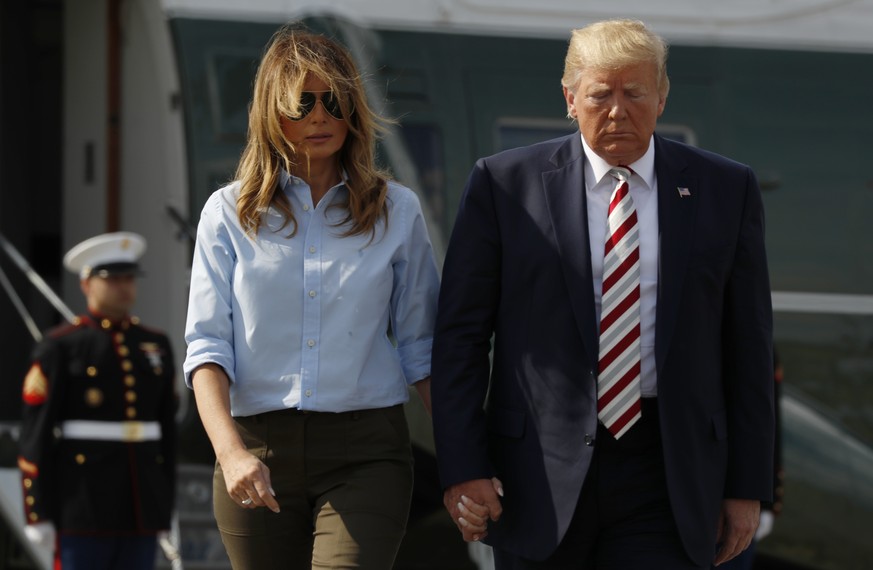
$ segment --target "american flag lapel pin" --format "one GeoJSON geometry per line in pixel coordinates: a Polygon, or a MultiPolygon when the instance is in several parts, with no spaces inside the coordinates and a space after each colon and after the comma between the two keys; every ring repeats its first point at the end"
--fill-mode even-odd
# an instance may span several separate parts
{"type": "Polygon", "coordinates": [[[677,187],[677,190],[680,197],[690,197],[691,195],[689,188],[685,187],[677,187]]]}

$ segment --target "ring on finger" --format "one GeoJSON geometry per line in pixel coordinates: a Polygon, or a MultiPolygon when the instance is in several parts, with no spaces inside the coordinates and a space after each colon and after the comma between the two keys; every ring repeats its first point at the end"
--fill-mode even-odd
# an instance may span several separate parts
{"type": "Polygon", "coordinates": [[[254,501],[250,498],[247,498],[241,501],[242,506],[243,505],[248,505],[252,503],[254,501]]]}

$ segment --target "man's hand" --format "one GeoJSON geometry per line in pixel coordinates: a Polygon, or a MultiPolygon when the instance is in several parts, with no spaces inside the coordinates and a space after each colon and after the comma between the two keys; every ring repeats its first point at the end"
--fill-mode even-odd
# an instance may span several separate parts
{"type": "Polygon", "coordinates": [[[719,546],[713,564],[717,566],[735,557],[748,547],[754,537],[758,525],[760,510],[760,501],[756,500],[734,499],[724,499],[722,506],[722,510],[718,525],[717,542],[719,546]]]}
{"type": "Polygon", "coordinates": [[[462,534],[464,540],[468,542],[481,540],[487,536],[487,520],[497,521],[502,513],[502,506],[499,499],[503,494],[502,483],[496,478],[490,479],[479,479],[468,481],[451,486],[444,493],[444,504],[454,522],[462,534]]]}
{"type": "Polygon", "coordinates": [[[25,535],[30,542],[38,546],[48,548],[53,551],[55,547],[56,532],[52,522],[43,522],[25,526],[24,531],[25,535]]]}
{"type": "Polygon", "coordinates": [[[172,562],[181,558],[178,548],[173,544],[169,531],[159,531],[156,536],[157,536],[158,544],[162,553],[167,560],[172,562]]]}

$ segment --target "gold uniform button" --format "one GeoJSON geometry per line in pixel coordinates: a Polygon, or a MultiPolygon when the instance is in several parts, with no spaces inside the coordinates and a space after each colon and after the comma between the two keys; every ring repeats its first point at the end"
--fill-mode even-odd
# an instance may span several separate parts
{"type": "Polygon", "coordinates": [[[126,375],[124,379],[124,383],[126,387],[131,387],[135,386],[136,382],[135,376],[131,375],[126,375]]]}
{"type": "Polygon", "coordinates": [[[104,398],[102,391],[97,388],[92,387],[85,392],[84,398],[87,405],[91,407],[96,407],[100,406],[103,402],[104,398]]]}
{"type": "Polygon", "coordinates": [[[39,518],[38,514],[36,513],[30,513],[28,516],[29,520],[33,522],[37,521],[39,518]]]}
{"type": "Polygon", "coordinates": [[[128,360],[124,360],[123,362],[122,360],[122,369],[127,372],[131,371],[133,368],[132,362],[128,360]]]}
{"type": "Polygon", "coordinates": [[[26,504],[29,506],[33,506],[35,503],[35,498],[32,496],[27,496],[25,500],[26,504]]]}
{"type": "Polygon", "coordinates": [[[98,373],[97,368],[93,366],[89,366],[86,370],[86,372],[87,376],[92,377],[96,377],[97,373],[98,373]]]}
{"type": "Polygon", "coordinates": [[[81,465],[85,463],[86,461],[86,456],[83,454],[76,454],[74,459],[77,464],[81,465]]]}
{"type": "Polygon", "coordinates": [[[132,403],[136,402],[137,398],[137,396],[135,392],[131,390],[125,392],[125,398],[128,403],[132,403]]]}
{"type": "Polygon", "coordinates": [[[129,350],[126,346],[122,345],[118,347],[118,354],[123,357],[124,357],[128,356],[130,351],[129,350]]]}
{"type": "Polygon", "coordinates": [[[112,322],[108,319],[102,319],[101,322],[101,327],[104,329],[108,329],[112,327],[112,322]]]}
{"type": "Polygon", "coordinates": [[[162,367],[154,367],[153,370],[154,374],[158,376],[162,375],[163,374],[163,370],[162,367]]]}
{"type": "Polygon", "coordinates": [[[23,480],[23,484],[26,489],[30,489],[32,487],[33,483],[31,479],[30,478],[26,478],[23,480]]]}
{"type": "Polygon", "coordinates": [[[133,407],[128,407],[126,410],[126,414],[127,418],[132,419],[136,417],[137,413],[136,409],[133,407]]]}
{"type": "Polygon", "coordinates": [[[140,318],[136,316],[132,316],[130,319],[130,323],[136,325],[138,325],[140,322],[140,318]]]}
{"type": "Polygon", "coordinates": [[[125,338],[123,333],[119,332],[115,334],[115,342],[119,344],[123,343],[125,338]]]}

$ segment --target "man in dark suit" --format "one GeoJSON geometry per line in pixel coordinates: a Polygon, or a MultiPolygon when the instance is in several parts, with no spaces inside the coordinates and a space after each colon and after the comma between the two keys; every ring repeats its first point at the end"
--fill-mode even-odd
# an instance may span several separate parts
{"type": "Polygon", "coordinates": [[[129,312],[136,298],[138,260],[145,248],[145,239],[128,231],[94,236],[71,249],[64,258],[65,267],[78,274],[89,310],[71,323],[52,330],[34,350],[33,363],[23,384],[23,411],[18,464],[21,472],[26,522],[25,534],[32,542],[55,551],[55,566],[64,570],[147,570],[155,567],[157,535],[169,529],[175,493],[175,422],[174,361],[168,337],[161,332],[142,326],[129,312]]]}
{"type": "Polygon", "coordinates": [[[573,32],[562,81],[569,116],[578,121],[581,133],[502,153],[476,162],[464,192],[445,261],[433,357],[433,419],[444,503],[467,541],[483,539],[494,547],[497,568],[700,569],[729,560],[748,546],[756,530],[761,501],[771,500],[773,459],[772,318],[764,239],[763,205],[755,177],[746,165],[653,134],[667,98],[666,44],[638,21],[601,22],[573,32]]]}

